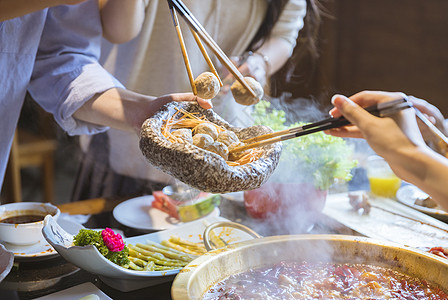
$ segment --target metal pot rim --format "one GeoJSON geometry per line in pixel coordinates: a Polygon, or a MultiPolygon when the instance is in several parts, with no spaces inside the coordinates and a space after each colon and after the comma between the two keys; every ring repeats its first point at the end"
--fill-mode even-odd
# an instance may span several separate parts
{"type": "Polygon", "coordinates": [[[327,242],[332,243],[342,242],[360,246],[361,247],[367,247],[371,246],[385,248],[397,251],[405,255],[409,255],[420,256],[422,264],[432,263],[436,266],[443,267],[448,271],[448,260],[430,253],[411,247],[398,244],[393,242],[385,241],[364,237],[347,235],[327,234],[301,234],[297,235],[284,235],[265,237],[251,240],[229,245],[223,248],[217,249],[209,252],[196,259],[186,266],[176,277],[173,283],[171,293],[173,299],[178,300],[193,299],[189,296],[194,278],[200,273],[205,271],[209,264],[213,264],[221,257],[227,255],[232,255],[235,253],[252,248],[255,250],[259,247],[271,244],[273,245],[285,242],[303,241],[306,242],[327,242]]]}

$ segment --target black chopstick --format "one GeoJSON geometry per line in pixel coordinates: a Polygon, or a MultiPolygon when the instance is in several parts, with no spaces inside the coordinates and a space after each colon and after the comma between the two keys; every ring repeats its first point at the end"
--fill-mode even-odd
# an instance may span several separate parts
{"type": "Polygon", "coordinates": [[[414,107],[417,118],[419,118],[430,130],[430,131],[442,141],[446,144],[448,145],[448,138],[433,124],[427,119],[421,111],[414,107]]]}
{"type": "MultiPolygon", "coordinates": [[[[344,126],[351,124],[345,117],[341,116],[342,117],[335,118],[331,117],[320,121],[297,127],[272,133],[256,137],[243,141],[243,143],[250,143],[243,146],[234,148],[228,152],[233,153],[238,152],[271,144],[314,133],[344,126]]],[[[413,107],[412,103],[408,102],[404,97],[396,100],[381,103],[365,108],[365,110],[378,117],[384,117],[392,115],[404,109],[413,107]]]]}

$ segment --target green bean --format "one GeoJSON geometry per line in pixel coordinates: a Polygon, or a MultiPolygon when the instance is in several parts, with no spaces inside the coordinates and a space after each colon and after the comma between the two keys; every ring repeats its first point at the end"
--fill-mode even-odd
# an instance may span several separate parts
{"type": "Polygon", "coordinates": [[[162,271],[169,270],[178,269],[177,267],[161,266],[156,266],[155,269],[157,271],[162,271]]]}
{"type": "Polygon", "coordinates": [[[192,254],[198,256],[202,254],[196,251],[193,251],[189,249],[182,247],[181,245],[175,244],[169,241],[166,240],[161,242],[162,245],[173,248],[177,250],[179,250],[185,252],[189,254],[192,254]]]}
{"type": "Polygon", "coordinates": [[[131,261],[130,261],[129,265],[130,269],[136,270],[138,271],[142,271],[143,269],[143,268],[137,265],[131,261]]]}
{"type": "Polygon", "coordinates": [[[144,249],[137,246],[133,246],[136,251],[146,256],[149,256],[154,258],[155,259],[163,260],[165,261],[179,263],[187,263],[193,259],[188,260],[188,261],[177,259],[168,258],[163,255],[163,254],[156,252],[149,251],[144,249]]]}
{"type": "MultiPolygon", "coordinates": [[[[202,253],[202,254],[206,252],[206,250],[205,249],[192,246],[181,244],[176,244],[181,247],[189,250],[194,252],[201,253],[202,253]]],[[[172,242],[175,244],[177,243],[172,242]]]]}
{"type": "Polygon", "coordinates": [[[131,245],[132,248],[136,251],[146,256],[149,256],[154,258],[154,259],[170,261],[180,262],[180,260],[171,259],[164,256],[163,254],[156,252],[146,250],[137,246],[131,245]]]}
{"type": "Polygon", "coordinates": [[[198,256],[194,255],[194,256],[182,251],[176,249],[171,247],[164,246],[163,244],[159,244],[149,240],[147,240],[147,244],[151,245],[155,247],[169,251],[171,251],[177,253],[181,255],[187,255],[193,257],[191,258],[195,258],[198,256]]]}
{"type": "Polygon", "coordinates": [[[190,262],[193,258],[186,254],[180,254],[170,250],[166,250],[162,248],[153,246],[151,245],[145,245],[137,242],[136,246],[143,249],[157,253],[160,253],[169,258],[181,260],[183,261],[190,262]]]}
{"type": "Polygon", "coordinates": [[[139,266],[144,268],[147,264],[147,261],[145,261],[136,257],[134,257],[130,256],[129,259],[131,261],[135,264],[139,266]]]}
{"type": "Polygon", "coordinates": [[[174,260],[165,258],[164,260],[158,259],[151,256],[147,256],[142,253],[141,252],[139,248],[132,245],[128,245],[130,255],[147,261],[152,261],[157,264],[160,265],[178,267],[182,267],[188,264],[187,262],[182,261],[178,260],[174,260]]]}
{"type": "Polygon", "coordinates": [[[179,237],[175,236],[171,236],[169,240],[168,241],[195,252],[204,253],[206,252],[205,246],[203,244],[199,243],[195,243],[182,239],[179,237]]]}
{"type": "Polygon", "coordinates": [[[176,236],[171,236],[169,240],[163,240],[160,244],[149,240],[146,241],[147,244],[138,243],[135,245],[130,244],[126,246],[129,248],[129,257],[130,263],[127,267],[130,269],[142,271],[162,271],[174,269],[179,269],[185,266],[194,259],[206,252],[204,247],[199,243],[194,243],[176,236]]]}
{"type": "Polygon", "coordinates": [[[171,236],[169,240],[169,241],[173,242],[177,244],[181,244],[193,247],[202,248],[205,250],[204,246],[198,243],[194,243],[187,240],[185,240],[177,236],[171,236]]]}
{"type": "Polygon", "coordinates": [[[164,255],[156,252],[146,250],[134,245],[130,245],[127,247],[134,250],[137,252],[142,254],[146,256],[150,256],[157,259],[169,259],[162,256],[164,255]]]}
{"type": "Polygon", "coordinates": [[[144,269],[144,271],[155,271],[155,266],[156,266],[154,262],[152,261],[148,261],[145,266],[144,269]]]}

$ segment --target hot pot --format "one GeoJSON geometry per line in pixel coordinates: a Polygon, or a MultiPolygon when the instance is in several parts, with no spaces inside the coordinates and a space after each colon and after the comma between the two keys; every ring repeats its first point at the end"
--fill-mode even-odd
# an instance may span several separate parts
{"type": "Polygon", "coordinates": [[[172,296],[174,300],[195,299],[201,299],[202,295],[213,285],[231,275],[247,271],[252,268],[269,266],[281,261],[314,262],[347,263],[361,263],[385,267],[425,280],[436,285],[440,288],[446,290],[448,286],[448,260],[423,251],[389,242],[362,237],[341,235],[285,235],[259,238],[227,246],[207,253],[191,262],[175,278],[172,288],[172,296]]]}

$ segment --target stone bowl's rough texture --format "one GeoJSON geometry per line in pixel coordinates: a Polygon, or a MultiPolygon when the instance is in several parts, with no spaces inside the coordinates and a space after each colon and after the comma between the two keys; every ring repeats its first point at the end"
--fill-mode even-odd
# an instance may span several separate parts
{"type": "Polygon", "coordinates": [[[160,133],[164,120],[171,118],[176,111],[176,107],[181,108],[189,112],[205,115],[208,120],[236,133],[240,140],[272,132],[271,128],[264,126],[254,126],[246,128],[233,127],[211,110],[205,110],[195,103],[191,102],[171,102],[160,109],[155,115],[144,122],[141,129],[140,148],[143,154],[151,164],[168,174],[189,185],[202,191],[214,193],[225,193],[255,189],[265,183],[277,166],[281,152],[281,143],[277,143],[263,147],[263,154],[257,161],[241,166],[228,166],[222,157],[214,153],[207,151],[188,143],[172,143],[160,133]]]}

